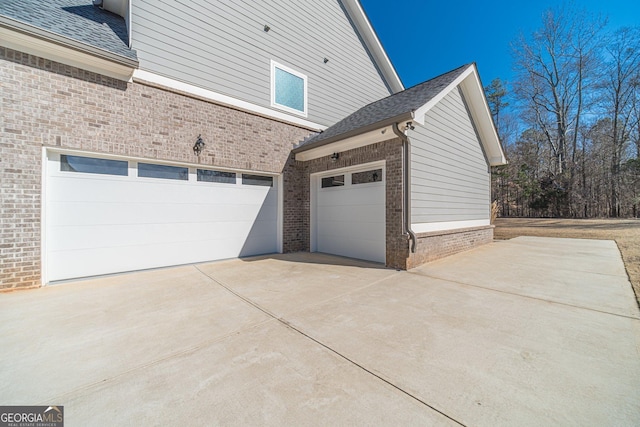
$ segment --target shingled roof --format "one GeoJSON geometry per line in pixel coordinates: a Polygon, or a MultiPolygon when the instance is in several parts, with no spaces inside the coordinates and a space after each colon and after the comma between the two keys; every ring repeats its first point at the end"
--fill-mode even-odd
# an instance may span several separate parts
{"type": "Polygon", "coordinates": [[[369,104],[356,111],[347,117],[323,131],[302,142],[293,152],[299,152],[357,135],[373,129],[390,125],[394,123],[412,119],[412,113],[428,102],[444,90],[472,64],[467,64],[412,87],[369,104]]]}
{"type": "Polygon", "coordinates": [[[3,0],[0,3],[0,17],[10,18],[0,20],[6,25],[11,25],[13,21],[43,30],[108,52],[137,62],[136,52],[128,47],[128,35],[125,21],[122,17],[94,6],[91,0],[3,0]]]}

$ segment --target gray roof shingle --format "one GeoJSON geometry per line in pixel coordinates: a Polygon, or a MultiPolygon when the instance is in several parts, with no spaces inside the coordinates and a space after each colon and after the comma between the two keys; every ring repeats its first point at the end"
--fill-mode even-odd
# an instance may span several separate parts
{"type": "Polygon", "coordinates": [[[435,97],[467,69],[471,64],[467,64],[453,70],[412,87],[374,102],[365,106],[323,131],[302,142],[293,152],[303,151],[362,133],[375,127],[379,123],[380,127],[389,125],[393,121],[399,121],[408,119],[412,113],[435,97]]]}
{"type": "Polygon", "coordinates": [[[0,3],[0,14],[9,18],[106,51],[131,60],[137,60],[136,52],[128,47],[128,36],[125,22],[122,17],[94,6],[90,0],[3,0],[0,3]]]}

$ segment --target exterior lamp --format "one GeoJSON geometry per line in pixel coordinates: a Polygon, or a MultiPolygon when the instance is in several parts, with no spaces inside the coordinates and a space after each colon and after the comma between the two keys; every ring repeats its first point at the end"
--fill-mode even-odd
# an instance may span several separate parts
{"type": "Polygon", "coordinates": [[[196,142],[193,147],[194,154],[198,156],[199,156],[205,146],[205,144],[202,138],[200,134],[197,138],[196,142]]]}
{"type": "Polygon", "coordinates": [[[339,158],[339,153],[333,153],[330,158],[331,158],[332,162],[336,162],[339,158]]]}

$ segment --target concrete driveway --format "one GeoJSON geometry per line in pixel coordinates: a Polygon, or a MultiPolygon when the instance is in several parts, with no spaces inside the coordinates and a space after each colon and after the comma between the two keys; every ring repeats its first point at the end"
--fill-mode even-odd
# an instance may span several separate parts
{"type": "Polygon", "coordinates": [[[128,274],[62,284],[35,290],[0,294],[0,405],[64,405],[66,425],[420,425],[521,426],[527,425],[640,426],[640,315],[616,245],[611,241],[535,238],[525,237],[495,243],[402,273],[375,265],[321,254],[294,254],[212,263],[128,274]]]}

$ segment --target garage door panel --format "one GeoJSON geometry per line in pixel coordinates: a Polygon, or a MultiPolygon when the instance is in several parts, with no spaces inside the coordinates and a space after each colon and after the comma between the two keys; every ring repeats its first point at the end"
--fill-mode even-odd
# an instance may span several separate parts
{"type": "MultiPolygon", "coordinates": [[[[316,182],[317,188],[314,211],[315,249],[318,251],[379,262],[386,262],[386,240],[385,185],[384,181],[364,184],[351,184],[350,179],[345,179],[344,185],[335,187],[321,188],[322,179],[318,178],[316,182]]],[[[350,171],[340,172],[348,176],[350,171]]]]}
{"type": "Polygon", "coordinates": [[[73,172],[61,172],[56,156],[49,159],[46,195],[46,228],[47,272],[49,281],[229,258],[278,252],[278,209],[277,180],[272,188],[238,184],[221,184],[195,181],[192,173],[191,181],[177,181],[149,178],[138,178],[132,168],[128,177],[90,174],[73,172]]]}

